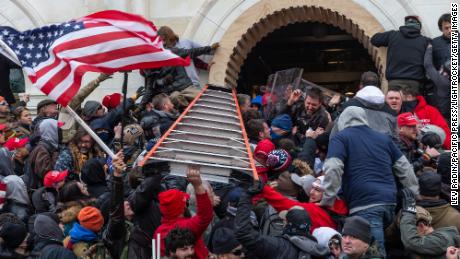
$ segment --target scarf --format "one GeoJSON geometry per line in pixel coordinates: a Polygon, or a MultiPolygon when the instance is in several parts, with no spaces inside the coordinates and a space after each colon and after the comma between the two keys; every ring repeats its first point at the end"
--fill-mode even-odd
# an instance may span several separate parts
{"type": "Polygon", "coordinates": [[[78,223],[75,223],[69,233],[71,240],[72,244],[75,244],[79,242],[93,242],[97,240],[98,238],[97,234],[83,227],[78,223]]]}

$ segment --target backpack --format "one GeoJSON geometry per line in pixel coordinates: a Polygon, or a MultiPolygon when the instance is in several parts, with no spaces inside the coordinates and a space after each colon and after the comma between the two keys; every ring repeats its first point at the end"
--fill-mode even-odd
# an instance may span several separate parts
{"type": "Polygon", "coordinates": [[[260,223],[259,225],[261,230],[261,234],[271,236],[281,236],[284,228],[284,221],[279,217],[278,213],[272,206],[268,206],[265,210],[261,218],[260,223]]]}

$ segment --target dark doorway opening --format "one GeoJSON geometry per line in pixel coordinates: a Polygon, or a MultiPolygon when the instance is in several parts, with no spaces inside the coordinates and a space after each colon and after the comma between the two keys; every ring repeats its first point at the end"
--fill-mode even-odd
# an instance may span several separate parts
{"type": "Polygon", "coordinates": [[[255,86],[265,85],[269,75],[277,71],[296,67],[303,68],[303,78],[317,84],[341,93],[351,92],[356,93],[358,87],[360,76],[365,71],[376,71],[372,57],[368,54],[368,50],[353,36],[340,28],[327,24],[315,22],[308,22],[304,23],[297,23],[280,28],[269,34],[256,44],[248,55],[241,69],[238,81],[238,92],[253,93],[255,86]]]}

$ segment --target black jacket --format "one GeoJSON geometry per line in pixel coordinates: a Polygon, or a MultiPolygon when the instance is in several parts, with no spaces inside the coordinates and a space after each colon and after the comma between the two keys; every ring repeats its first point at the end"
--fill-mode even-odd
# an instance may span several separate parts
{"type": "Polygon", "coordinates": [[[165,133],[178,117],[178,114],[174,114],[162,111],[156,110],[152,110],[152,111],[145,113],[142,118],[140,123],[144,131],[145,136],[147,140],[159,137],[165,133]]]}
{"type": "Polygon", "coordinates": [[[282,236],[284,237],[275,237],[263,235],[253,229],[250,221],[251,201],[251,197],[247,193],[243,193],[240,198],[237,212],[235,220],[236,230],[235,237],[243,246],[247,250],[251,251],[259,258],[271,258],[275,259],[284,258],[299,258],[299,255],[304,255],[304,258],[311,258],[311,256],[324,257],[329,254],[329,249],[321,246],[317,243],[310,239],[296,236],[292,237],[282,236]]]}
{"type": "MultiPolygon", "coordinates": [[[[193,85],[192,81],[188,76],[184,67],[178,66],[173,67],[164,67],[157,69],[153,69],[143,70],[144,75],[146,78],[146,89],[145,94],[141,102],[142,105],[152,101],[152,98],[159,93],[163,93],[170,94],[175,91],[179,91],[183,90],[189,86],[193,85]]],[[[212,48],[208,46],[203,47],[190,49],[176,48],[171,48],[172,52],[184,58],[188,56],[191,58],[195,58],[201,55],[205,54],[209,54],[212,52],[212,48]]]]}
{"type": "Polygon", "coordinates": [[[421,81],[425,80],[425,73],[423,65],[424,54],[427,46],[429,43],[430,39],[420,34],[420,30],[413,27],[405,26],[401,26],[398,31],[389,31],[381,33],[376,33],[371,39],[372,44],[377,47],[388,47],[387,55],[386,80],[403,79],[421,81]]]}
{"type": "MultiPolygon", "coordinates": [[[[450,76],[445,76],[440,74],[435,66],[434,61],[435,57],[434,52],[434,47],[432,48],[427,48],[424,59],[424,64],[427,74],[435,86],[435,103],[434,103],[448,123],[449,125],[451,119],[450,104],[451,100],[450,99],[451,94],[450,81],[450,76]]],[[[450,56],[450,48],[449,51],[450,56]]]]}
{"type": "MultiPolygon", "coordinates": [[[[377,131],[391,136],[396,144],[399,138],[397,133],[396,112],[389,107],[388,104],[384,103],[379,104],[370,102],[360,98],[354,97],[342,105],[344,111],[347,107],[354,106],[363,108],[366,112],[369,127],[377,131]]],[[[330,139],[338,132],[337,124],[335,123],[330,135],[330,139]]],[[[336,123],[338,120],[339,116],[336,120],[336,123]]]]}
{"type": "Polygon", "coordinates": [[[433,63],[436,69],[438,69],[448,60],[450,60],[451,50],[451,43],[450,39],[447,38],[442,35],[433,39],[431,43],[433,48],[433,63]]]}
{"type": "Polygon", "coordinates": [[[151,240],[155,231],[161,223],[161,215],[159,207],[158,195],[160,191],[161,174],[148,175],[143,181],[128,198],[129,205],[135,214],[133,219],[134,227],[130,239],[142,248],[142,251],[137,251],[129,250],[129,255],[138,255],[138,253],[146,254],[151,258],[151,240]]]}

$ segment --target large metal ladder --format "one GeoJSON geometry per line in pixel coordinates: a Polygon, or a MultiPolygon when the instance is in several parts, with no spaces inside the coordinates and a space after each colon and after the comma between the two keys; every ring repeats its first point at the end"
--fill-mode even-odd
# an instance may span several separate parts
{"type": "Polygon", "coordinates": [[[230,90],[226,88],[206,85],[175,122],[150,151],[145,157],[141,164],[148,163],[149,159],[165,161],[169,162],[171,175],[185,176],[188,165],[199,165],[202,179],[217,182],[227,182],[233,169],[251,176],[256,175],[252,155],[239,108],[235,89],[230,90]]]}

